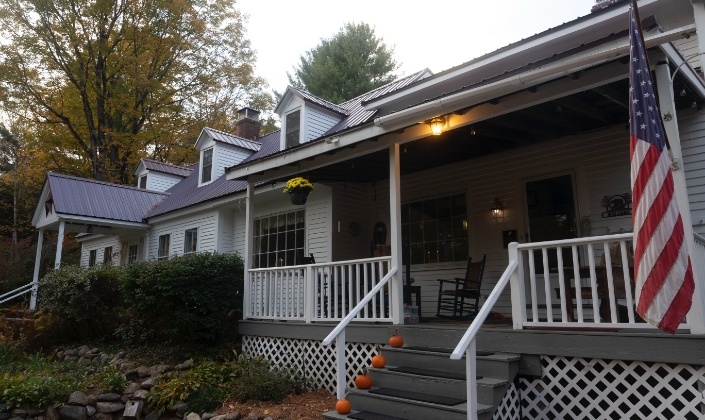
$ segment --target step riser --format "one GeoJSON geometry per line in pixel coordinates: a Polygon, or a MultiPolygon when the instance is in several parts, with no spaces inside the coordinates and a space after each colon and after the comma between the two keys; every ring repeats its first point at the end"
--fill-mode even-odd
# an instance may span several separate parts
{"type": "Polygon", "coordinates": [[[368,394],[351,394],[347,396],[355,410],[366,410],[393,416],[404,418],[411,420],[428,420],[432,419],[457,420],[467,420],[467,415],[463,405],[463,410],[453,409],[445,410],[438,408],[414,404],[408,402],[384,399],[368,394]]]}
{"type": "MultiPolygon", "coordinates": [[[[450,359],[450,355],[440,354],[433,354],[401,351],[393,349],[383,348],[382,353],[386,360],[388,366],[411,366],[423,369],[430,369],[444,372],[463,373],[466,371],[466,366],[465,359],[457,360],[450,359]]],[[[508,363],[504,360],[496,360],[490,357],[481,356],[477,358],[477,376],[496,378],[506,380],[514,377],[518,370],[518,363],[508,363]]]]}
{"type": "Polygon", "coordinates": [[[383,387],[400,389],[408,391],[422,392],[432,394],[460,398],[466,398],[466,382],[450,379],[422,377],[399,374],[384,370],[370,370],[368,373],[372,378],[373,387],[383,387]]]}

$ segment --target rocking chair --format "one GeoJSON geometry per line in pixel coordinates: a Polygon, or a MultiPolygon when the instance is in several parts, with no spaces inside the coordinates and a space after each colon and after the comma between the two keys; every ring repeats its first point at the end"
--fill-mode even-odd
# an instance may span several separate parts
{"type": "Polygon", "coordinates": [[[486,259],[486,254],[480,262],[473,262],[469,257],[465,277],[452,280],[447,280],[439,279],[439,288],[437,317],[457,319],[473,319],[477,314],[479,310],[480,292],[481,285],[486,259]],[[451,286],[444,289],[444,285],[451,286]]]}

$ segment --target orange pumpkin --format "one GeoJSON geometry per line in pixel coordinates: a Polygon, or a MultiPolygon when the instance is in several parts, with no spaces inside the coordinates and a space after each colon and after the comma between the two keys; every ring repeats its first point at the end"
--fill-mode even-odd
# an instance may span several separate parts
{"type": "Polygon", "coordinates": [[[372,385],[372,378],[365,373],[364,373],[360,375],[358,375],[355,379],[355,386],[359,389],[369,389],[372,385]]]}
{"type": "Polygon", "coordinates": [[[399,348],[403,346],[404,342],[402,337],[398,335],[395,334],[390,337],[389,341],[389,345],[392,347],[399,348]]]}
{"type": "Polygon", "coordinates": [[[386,364],[386,359],[381,355],[377,355],[372,358],[371,363],[374,368],[384,368],[386,364]]]}
{"type": "Polygon", "coordinates": [[[351,409],[351,403],[346,399],[341,399],[336,402],[335,409],[337,413],[342,414],[346,414],[350,413],[351,409]]]}

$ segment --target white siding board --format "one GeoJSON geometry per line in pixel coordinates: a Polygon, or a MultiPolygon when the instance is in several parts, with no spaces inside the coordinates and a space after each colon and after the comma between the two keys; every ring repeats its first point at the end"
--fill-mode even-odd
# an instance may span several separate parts
{"type": "Polygon", "coordinates": [[[238,164],[251,155],[254,152],[238,147],[220,142],[216,142],[214,149],[213,163],[214,167],[213,181],[225,173],[225,169],[238,164]]]}
{"type": "Polygon", "coordinates": [[[685,110],[678,113],[679,121],[679,128],[683,157],[682,165],[685,175],[692,220],[695,233],[705,233],[705,187],[705,141],[705,117],[696,110],[685,110]]]}
{"type": "MultiPolygon", "coordinates": [[[[84,268],[88,267],[89,253],[92,250],[96,249],[96,264],[100,264],[103,262],[104,252],[106,247],[113,247],[113,254],[116,252],[121,251],[121,245],[120,238],[116,236],[102,235],[96,235],[95,237],[87,239],[81,241],[81,256],[79,265],[84,268]]],[[[120,258],[116,258],[112,261],[114,265],[120,265],[120,258]]]]}
{"type": "Polygon", "coordinates": [[[198,242],[197,246],[198,252],[212,252],[217,251],[215,240],[215,235],[217,212],[213,211],[203,213],[199,213],[178,219],[160,223],[154,224],[149,234],[148,255],[148,259],[157,259],[159,235],[171,234],[170,243],[170,256],[178,255],[182,255],[184,250],[184,230],[192,228],[198,228],[198,242]]]}
{"type": "Polygon", "coordinates": [[[149,190],[164,192],[185,178],[175,175],[152,171],[147,171],[147,180],[146,189],[149,190]]]}
{"type": "Polygon", "coordinates": [[[340,121],[340,117],[324,112],[311,106],[307,106],[305,123],[307,128],[305,141],[307,142],[320,137],[331,128],[340,121]]]}

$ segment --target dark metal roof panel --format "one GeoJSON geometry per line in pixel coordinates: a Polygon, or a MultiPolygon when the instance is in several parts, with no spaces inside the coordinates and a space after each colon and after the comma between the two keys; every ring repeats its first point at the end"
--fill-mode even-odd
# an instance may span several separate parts
{"type": "Polygon", "coordinates": [[[49,172],[48,179],[56,212],[73,215],[109,219],[130,222],[142,222],[144,214],[164,199],[169,194],[121,185],[63,175],[49,172]]]}
{"type": "MultiPolygon", "coordinates": [[[[198,187],[198,170],[195,170],[191,175],[171,188],[167,191],[170,195],[166,198],[157,206],[150,210],[144,217],[149,218],[226,196],[237,192],[244,191],[247,187],[246,181],[227,181],[224,174],[209,184],[198,187]]],[[[197,169],[199,164],[195,164],[193,169],[197,169]]]]}
{"type": "Polygon", "coordinates": [[[246,149],[256,151],[260,149],[260,143],[257,141],[248,140],[225,132],[210,128],[206,127],[203,130],[208,133],[210,137],[214,140],[246,149]]]}
{"type": "Polygon", "coordinates": [[[150,159],[142,158],[142,161],[146,169],[159,172],[185,177],[191,174],[192,170],[188,168],[184,167],[156,161],[150,159]]]}
{"type": "Polygon", "coordinates": [[[336,105],[328,101],[318,97],[302,89],[294,87],[290,87],[294,90],[300,94],[304,99],[304,100],[318,105],[328,109],[343,116],[348,115],[348,110],[341,106],[336,105]]]}
{"type": "Polygon", "coordinates": [[[277,130],[259,138],[258,141],[261,142],[261,146],[260,150],[242,161],[241,164],[246,162],[253,161],[265,156],[278,152],[280,149],[280,136],[281,130],[277,130]]]}
{"type": "Polygon", "coordinates": [[[372,100],[410,85],[418,81],[430,77],[433,73],[427,68],[420,71],[400,79],[394,81],[386,85],[346,102],[340,105],[346,108],[346,104],[350,102],[356,101],[358,106],[372,100]]]}

